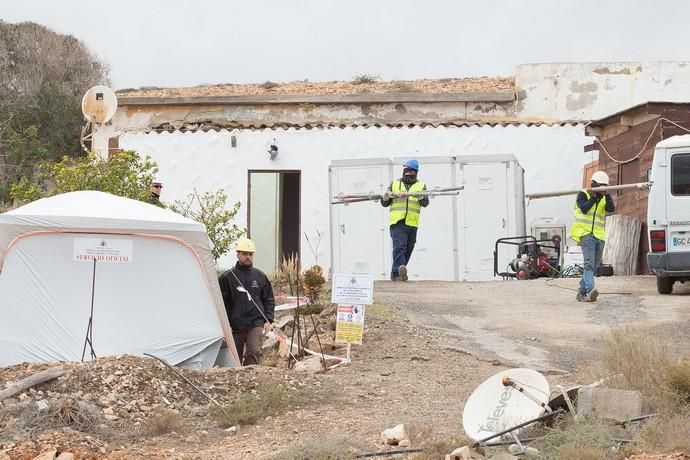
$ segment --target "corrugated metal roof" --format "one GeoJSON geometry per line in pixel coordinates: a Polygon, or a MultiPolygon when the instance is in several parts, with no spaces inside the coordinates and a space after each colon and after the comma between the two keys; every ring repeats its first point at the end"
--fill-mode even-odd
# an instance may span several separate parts
{"type": "Polygon", "coordinates": [[[350,81],[310,82],[308,80],[285,83],[266,82],[261,84],[224,84],[204,85],[193,87],[171,88],[145,87],[137,89],[123,89],[117,91],[118,97],[203,97],[248,96],[303,95],[383,94],[426,93],[465,93],[470,92],[489,93],[515,90],[515,84],[514,77],[471,77],[463,78],[425,79],[397,81],[384,81],[378,80],[368,81],[366,77],[350,81]]]}

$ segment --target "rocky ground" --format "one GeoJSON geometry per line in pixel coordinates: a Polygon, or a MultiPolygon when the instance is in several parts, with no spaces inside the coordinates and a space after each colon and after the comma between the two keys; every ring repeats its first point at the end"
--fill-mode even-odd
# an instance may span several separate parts
{"type": "MultiPolygon", "coordinates": [[[[230,420],[215,405],[154,359],[127,356],[102,358],[90,363],[25,364],[0,369],[0,390],[13,382],[51,366],[63,366],[65,375],[0,403],[0,459],[32,459],[44,451],[49,459],[64,451],[78,458],[185,458],[220,459],[287,458],[311,441],[339,447],[344,455],[381,451],[380,432],[399,424],[406,424],[412,448],[434,440],[466,444],[461,425],[464,401],[483,380],[512,366],[536,364],[521,361],[521,356],[537,356],[542,360],[539,366],[551,384],[587,383],[585,369],[590,358],[595,360],[597,342],[592,340],[614,324],[602,326],[597,318],[615,316],[614,306],[574,304],[566,291],[541,283],[510,282],[502,283],[379,283],[376,288],[379,302],[367,311],[364,344],[353,347],[352,364],[321,373],[266,366],[237,369],[181,370],[183,374],[230,413],[230,420]],[[549,328],[538,334],[528,327],[530,321],[515,318],[541,314],[532,310],[546,298],[561,313],[578,308],[575,318],[585,318],[561,334],[583,359],[567,360],[567,352],[558,341],[558,329],[549,328]],[[504,324],[487,321],[508,303],[516,317],[504,324]],[[249,410],[242,401],[261,407],[250,422],[236,423],[233,417],[249,410]],[[457,321],[454,317],[473,318],[478,326],[464,326],[466,319],[457,321]],[[520,353],[506,354],[511,340],[520,353]],[[586,326],[591,323],[590,335],[579,338],[586,326]],[[531,345],[543,352],[532,351],[524,345],[531,345]]],[[[639,311],[636,317],[620,307],[634,321],[677,332],[680,341],[687,339],[686,328],[664,328],[666,320],[688,321],[687,293],[655,300],[648,279],[641,283],[623,279],[619,284],[639,311]]],[[[333,341],[326,316],[321,321],[324,342],[333,341]]],[[[679,453],[676,457],[634,457],[677,460],[688,458],[679,453]]],[[[330,353],[344,355],[342,347],[330,353]]],[[[560,280],[567,289],[570,280],[560,280]]]]}

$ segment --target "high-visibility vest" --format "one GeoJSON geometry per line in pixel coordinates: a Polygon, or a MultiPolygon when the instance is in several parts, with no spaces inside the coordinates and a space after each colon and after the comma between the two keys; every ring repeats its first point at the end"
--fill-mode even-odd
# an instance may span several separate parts
{"type": "MultiPolygon", "coordinates": [[[[581,238],[592,233],[599,240],[605,240],[605,236],[606,198],[604,197],[597,203],[591,207],[587,213],[582,213],[578,205],[575,203],[574,212],[574,222],[570,231],[570,238],[579,243],[581,238]]],[[[589,201],[591,195],[585,190],[583,191],[589,201]]]]}
{"type": "MultiPolygon", "coordinates": [[[[421,209],[419,202],[419,197],[409,196],[406,198],[394,197],[390,207],[389,222],[392,225],[404,219],[406,225],[413,227],[418,227],[421,209]]],[[[419,181],[413,184],[409,189],[405,189],[403,183],[399,180],[394,180],[391,185],[391,189],[392,193],[409,192],[407,193],[424,191],[425,185],[423,182],[419,181]]]]}

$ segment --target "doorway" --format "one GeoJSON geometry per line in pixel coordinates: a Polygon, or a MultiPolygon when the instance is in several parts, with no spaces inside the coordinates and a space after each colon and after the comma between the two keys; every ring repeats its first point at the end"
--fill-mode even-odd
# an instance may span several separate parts
{"type": "Polygon", "coordinates": [[[282,259],[300,255],[300,227],[301,175],[300,171],[250,170],[248,174],[248,235],[257,246],[257,252],[254,259],[254,265],[263,271],[269,273],[275,271],[282,259]]]}

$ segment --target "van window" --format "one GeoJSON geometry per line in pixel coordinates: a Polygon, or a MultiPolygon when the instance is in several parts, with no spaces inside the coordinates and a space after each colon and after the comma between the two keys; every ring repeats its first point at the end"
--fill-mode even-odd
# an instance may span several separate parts
{"type": "Polygon", "coordinates": [[[690,195],[690,154],[677,154],[672,157],[671,162],[671,190],[673,195],[690,195]]]}

